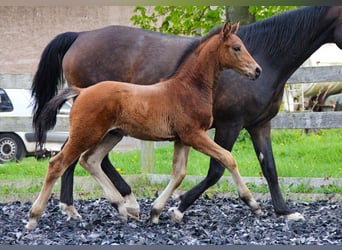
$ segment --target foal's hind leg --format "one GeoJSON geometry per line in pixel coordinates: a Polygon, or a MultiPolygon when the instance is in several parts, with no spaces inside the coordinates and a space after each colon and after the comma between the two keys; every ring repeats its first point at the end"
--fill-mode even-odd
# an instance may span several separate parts
{"type": "MultiPolygon", "coordinates": [[[[239,172],[237,164],[231,153],[220,146],[210,139],[207,134],[203,131],[195,135],[191,135],[191,137],[187,137],[185,142],[192,146],[195,149],[215,159],[221,163],[230,173],[235,184],[236,184],[238,193],[240,198],[249,206],[254,213],[258,214],[262,213],[260,207],[253,197],[250,191],[243,181],[239,172]]],[[[177,221],[181,221],[183,217],[183,213],[176,208],[171,208],[170,211],[172,211],[171,215],[171,219],[177,221]]]]}
{"type": "MultiPolygon", "coordinates": [[[[114,166],[112,166],[110,162],[107,154],[103,159],[101,163],[101,168],[110,179],[111,181],[125,199],[125,205],[128,212],[133,217],[137,217],[140,213],[140,208],[133,193],[131,188],[117,171],[114,166]]],[[[70,166],[69,166],[63,174],[61,180],[60,205],[61,210],[67,214],[67,220],[74,219],[80,219],[82,218],[76,209],[73,202],[73,185],[74,171],[78,160],[77,160],[70,166]]],[[[115,141],[119,140],[120,141],[123,137],[122,133],[121,133],[116,130],[112,130],[107,133],[114,135],[113,136],[113,140],[115,141]]]]}
{"type": "Polygon", "coordinates": [[[156,225],[159,221],[159,217],[163,208],[164,208],[167,201],[174,191],[182,182],[186,174],[186,168],[190,147],[185,145],[179,141],[175,141],[174,145],[173,168],[171,178],[167,186],[158,198],[154,202],[152,205],[150,215],[150,221],[156,225]]]}
{"type": "MultiPolygon", "coordinates": [[[[140,210],[139,206],[131,189],[131,188],[125,181],[110,162],[107,154],[103,159],[101,165],[102,169],[109,178],[114,185],[119,191],[125,199],[126,208],[133,213],[139,214],[140,210]]],[[[61,181],[60,204],[61,210],[67,214],[67,221],[71,218],[78,219],[82,219],[78,212],[74,206],[73,199],[73,190],[74,172],[78,159],[66,169],[62,176],[61,181]]],[[[112,130],[108,132],[116,136],[117,136],[117,140],[122,140],[123,135],[120,131],[116,130],[112,130]]]]}
{"type": "Polygon", "coordinates": [[[77,156],[77,152],[70,153],[63,150],[55,156],[50,160],[46,176],[41,190],[38,197],[33,204],[30,210],[29,215],[29,220],[26,226],[25,225],[26,229],[30,230],[36,227],[38,220],[42,214],[45,207],[51,195],[54,185],[57,180],[62,174],[67,167],[75,160],[77,156]]]}
{"type": "MultiPolygon", "coordinates": [[[[121,140],[121,136],[116,137],[108,133],[95,147],[93,147],[83,154],[80,159],[80,163],[93,177],[99,184],[103,189],[107,198],[110,202],[112,206],[116,208],[119,214],[120,219],[126,222],[128,214],[127,210],[125,206],[125,201],[124,199],[115,187],[110,180],[105,174],[101,168],[101,162],[104,156],[121,140]]],[[[133,216],[136,218],[137,216],[133,216]]]]}

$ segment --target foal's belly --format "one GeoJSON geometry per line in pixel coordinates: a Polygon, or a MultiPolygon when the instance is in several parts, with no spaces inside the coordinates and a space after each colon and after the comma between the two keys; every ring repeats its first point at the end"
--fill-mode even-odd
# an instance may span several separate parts
{"type": "Polygon", "coordinates": [[[138,124],[132,123],[126,124],[122,124],[118,126],[114,127],[114,129],[118,129],[118,128],[123,131],[125,135],[135,138],[143,140],[158,141],[174,141],[176,138],[175,132],[174,134],[169,127],[170,126],[161,126],[154,124],[150,122],[148,122],[144,124],[138,124]]]}

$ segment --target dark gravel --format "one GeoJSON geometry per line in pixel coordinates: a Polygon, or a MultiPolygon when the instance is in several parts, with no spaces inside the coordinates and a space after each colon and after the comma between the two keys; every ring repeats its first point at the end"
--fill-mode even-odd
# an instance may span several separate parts
{"type": "Polygon", "coordinates": [[[139,200],[142,212],[140,221],[129,220],[127,224],[122,224],[116,217],[116,212],[105,199],[81,201],[76,201],[76,207],[83,217],[82,221],[66,221],[66,216],[61,213],[56,199],[51,199],[44,214],[40,220],[37,228],[30,232],[24,230],[31,203],[14,202],[10,203],[0,203],[0,245],[6,244],[27,245],[86,245],[149,244],[203,245],[210,244],[220,245],[224,244],[287,245],[301,245],[305,244],[320,245],[342,245],[342,204],[338,202],[318,201],[310,203],[289,201],[289,205],[296,210],[304,214],[306,220],[297,222],[289,221],[282,217],[276,217],[270,201],[259,201],[265,214],[259,217],[254,216],[246,206],[239,200],[232,198],[224,198],[214,197],[210,199],[201,198],[187,211],[182,222],[178,224],[170,222],[166,212],[169,207],[177,204],[176,200],[171,200],[162,214],[158,225],[149,225],[148,221],[149,209],[153,199],[139,200]]]}

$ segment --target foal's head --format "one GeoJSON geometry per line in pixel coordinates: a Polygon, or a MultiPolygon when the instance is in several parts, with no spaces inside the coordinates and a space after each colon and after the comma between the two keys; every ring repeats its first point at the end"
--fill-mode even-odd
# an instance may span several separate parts
{"type": "Polygon", "coordinates": [[[226,68],[230,68],[240,73],[241,74],[246,76],[253,80],[257,79],[262,71],[260,67],[249,53],[241,40],[236,34],[239,27],[239,23],[232,25],[228,22],[227,22],[222,29],[220,33],[221,44],[219,48],[219,59],[222,66],[226,68]]]}

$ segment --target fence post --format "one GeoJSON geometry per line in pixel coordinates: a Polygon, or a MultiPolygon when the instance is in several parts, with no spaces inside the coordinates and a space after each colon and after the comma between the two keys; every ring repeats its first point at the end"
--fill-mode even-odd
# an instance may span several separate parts
{"type": "Polygon", "coordinates": [[[141,170],[143,174],[152,173],[154,173],[154,142],[152,141],[143,141],[142,139],[141,144],[141,170]]]}

